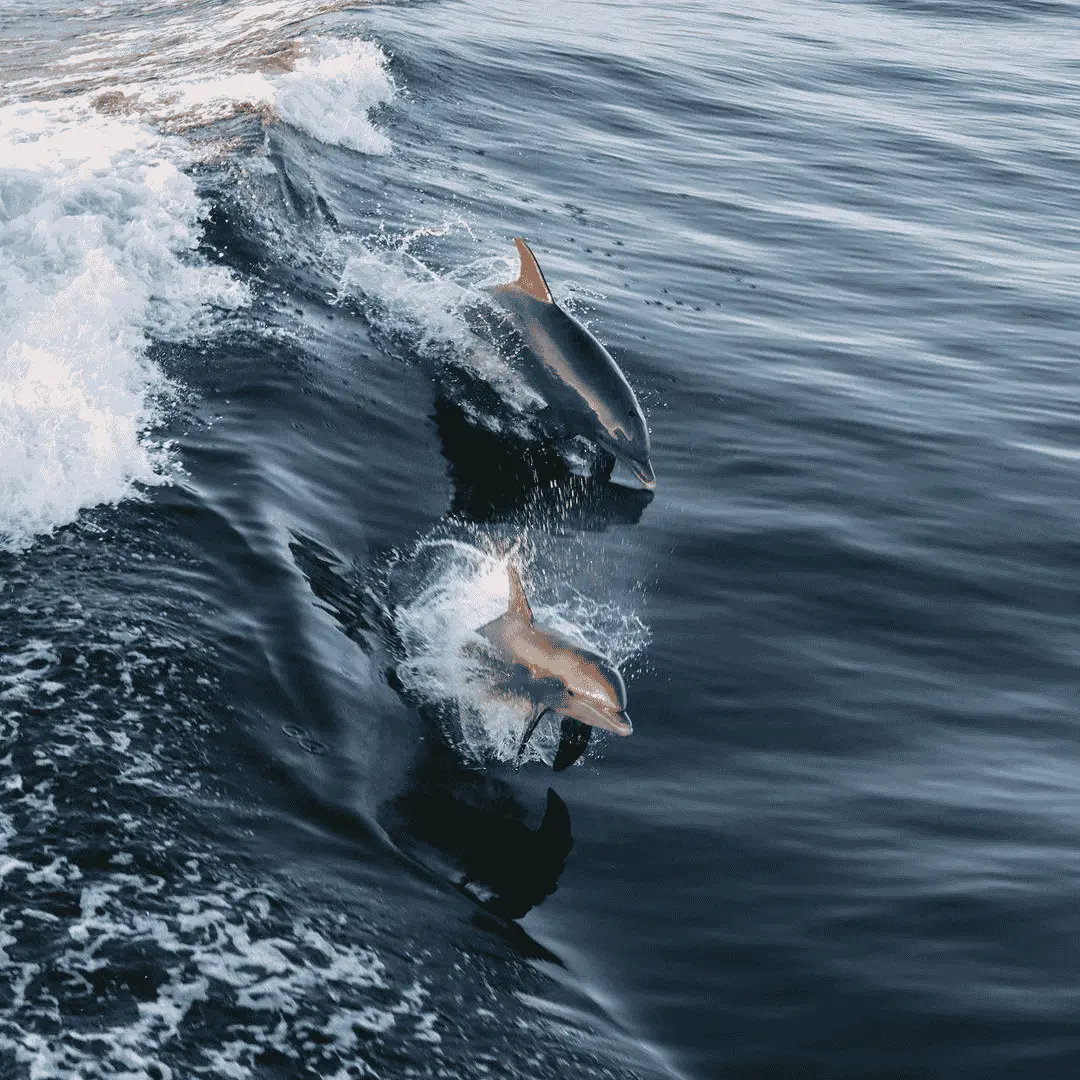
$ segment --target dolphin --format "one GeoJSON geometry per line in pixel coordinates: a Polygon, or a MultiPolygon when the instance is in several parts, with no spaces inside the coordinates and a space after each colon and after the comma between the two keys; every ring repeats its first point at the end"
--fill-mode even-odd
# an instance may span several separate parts
{"type": "Polygon", "coordinates": [[[520,370],[553,411],[566,436],[571,471],[583,470],[625,487],[653,492],[657,483],[650,458],[650,440],[644,416],[632,388],[610,354],[588,329],[556,304],[534,254],[522,238],[514,238],[521,265],[517,280],[486,289],[500,310],[503,324],[486,327],[497,338],[512,334],[520,370]],[[582,455],[581,442],[599,452],[600,462],[588,462],[591,452],[582,455]]]}
{"type": "Polygon", "coordinates": [[[627,698],[624,682],[616,667],[602,656],[577,644],[558,632],[536,623],[516,568],[508,563],[510,594],[507,612],[478,629],[478,633],[493,645],[499,658],[516,676],[514,688],[524,692],[532,702],[532,711],[518,749],[519,759],[541,719],[549,712],[562,715],[561,741],[553,766],[557,772],[573,763],[584,753],[593,727],[624,736],[632,734],[632,726],[626,711],[627,698]]]}

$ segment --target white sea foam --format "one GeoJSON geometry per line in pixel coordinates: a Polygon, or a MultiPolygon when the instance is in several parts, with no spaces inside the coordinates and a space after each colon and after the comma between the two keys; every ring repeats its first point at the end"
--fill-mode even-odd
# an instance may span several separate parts
{"type": "Polygon", "coordinates": [[[482,259],[458,267],[453,273],[440,273],[430,267],[410,249],[421,236],[442,235],[457,227],[468,227],[459,221],[414,231],[390,245],[351,244],[345,253],[339,285],[339,297],[352,299],[360,305],[369,324],[381,335],[390,352],[402,340],[409,351],[434,362],[461,365],[493,387],[511,411],[504,420],[523,438],[531,433],[522,419],[544,408],[544,399],[524,381],[498,352],[469,330],[467,311],[486,300],[479,290],[487,283],[508,280],[505,260],[482,259]]]}
{"type": "Polygon", "coordinates": [[[59,37],[11,39],[4,66],[10,77],[0,86],[0,104],[33,96],[41,98],[113,90],[132,94],[185,83],[220,81],[234,73],[287,70],[296,56],[298,42],[306,40],[331,10],[355,6],[348,0],[278,0],[252,4],[228,0],[208,5],[207,0],[147,0],[139,5],[138,19],[115,19],[121,12],[102,5],[64,12],[67,33],[59,37]]]}
{"type": "MultiPolygon", "coordinates": [[[[177,67],[171,46],[151,61],[139,28],[99,35],[53,61],[52,85],[64,85],[64,70],[84,93],[58,101],[0,106],[0,548],[17,549],[77,516],[81,509],[130,497],[168,477],[169,452],[151,437],[172,387],[146,355],[152,339],[184,340],[213,328],[217,311],[244,305],[247,293],[226,271],[197,257],[201,207],[192,180],[181,169],[196,156],[191,143],[176,135],[241,108],[259,108],[325,142],[372,154],[388,152],[389,140],[371,121],[370,110],[392,99],[394,88],[383,52],[367,40],[297,42],[294,5],[270,3],[245,8],[232,18],[209,61],[195,48],[185,67],[177,67]],[[244,35],[257,37],[267,50],[266,71],[239,71],[244,35]]],[[[198,38],[197,13],[180,7],[175,17],[198,38]]],[[[158,20],[154,25],[165,40],[182,26],[158,20]]],[[[41,93],[41,81],[29,80],[24,90],[41,93]]],[[[320,6],[307,5],[299,14],[310,15],[320,6]]]]}
{"type": "Polygon", "coordinates": [[[321,44],[311,55],[299,58],[293,71],[277,78],[274,106],[282,119],[325,143],[339,145],[370,154],[384,154],[390,150],[390,141],[371,121],[369,112],[378,105],[387,103],[393,98],[394,86],[387,70],[385,54],[371,42],[356,40],[351,42],[321,44]]]}
{"type": "MultiPolygon", "coordinates": [[[[115,872],[81,888],[79,915],[68,922],[65,940],[50,961],[53,972],[73,982],[106,965],[110,950],[138,950],[160,962],[165,977],[151,998],[139,1002],[136,1014],[99,1027],[89,1041],[76,1030],[53,1032],[39,1023],[25,995],[41,972],[37,964],[24,964],[9,985],[16,993],[12,1018],[0,1028],[0,1044],[29,1075],[51,1080],[124,1076],[144,1080],[172,1073],[162,1059],[177,1042],[194,1006],[209,1001],[234,1013],[233,1038],[198,1048],[195,1074],[245,1078],[258,1074],[258,1063],[270,1050],[287,1059],[298,1059],[301,1044],[311,1062],[332,1067],[347,1059],[365,1071],[357,1033],[378,1034],[400,1025],[419,1043],[437,1038],[430,1015],[419,1007],[416,984],[400,991],[387,984],[384,964],[369,947],[331,940],[314,921],[301,917],[283,924],[272,918],[272,905],[281,907],[280,897],[236,884],[164,894],[161,880],[134,873],[115,872]],[[365,997],[374,997],[381,1005],[361,1004],[365,997]]],[[[64,859],[56,869],[57,886],[78,889],[79,871],[64,859]]],[[[2,946],[21,940],[0,922],[0,962],[7,960],[2,946]]],[[[198,863],[192,860],[192,884],[199,882],[198,863]]]]}
{"type": "MultiPolygon", "coordinates": [[[[450,706],[452,729],[446,733],[475,762],[514,760],[531,705],[527,699],[503,694],[493,686],[487,646],[476,630],[507,611],[509,595],[507,563],[510,557],[523,572],[523,581],[537,620],[622,666],[644,650],[651,636],[644,622],[610,602],[598,602],[564,586],[564,596],[545,603],[536,598],[545,592],[526,543],[521,542],[508,554],[507,547],[478,534],[471,539],[431,538],[421,541],[406,560],[419,570],[415,583],[394,609],[394,623],[406,656],[396,671],[405,687],[436,707],[450,706]]],[[[552,763],[559,741],[557,720],[543,720],[527,748],[525,759],[552,763]]]]}
{"type": "Polygon", "coordinates": [[[57,646],[35,638],[0,656],[0,860],[5,901],[0,907],[0,1059],[10,1074],[45,1080],[164,1080],[193,1076],[243,1078],[263,1076],[268,1055],[315,1075],[350,1077],[373,1075],[364,1059],[370,1037],[393,1030],[396,1044],[425,1054],[440,1034],[429,1006],[423,964],[376,954],[377,932],[348,907],[309,905],[271,875],[243,878],[245,861],[219,860],[159,813],[161,807],[190,803],[200,786],[199,773],[182,754],[167,762],[160,739],[182,737],[182,710],[161,719],[182,697],[181,686],[145,677],[152,668],[171,681],[181,644],[130,623],[104,633],[93,622],[72,615],[79,641],[113,672],[88,679],[68,673],[56,684],[57,646]],[[111,851],[106,865],[96,856],[80,866],[80,856],[97,846],[71,829],[71,804],[59,794],[74,766],[100,783],[83,792],[111,851]],[[112,675],[147,666],[135,687],[115,688],[112,675]],[[120,808],[154,806],[149,817],[120,808]]]}
{"type": "Polygon", "coordinates": [[[123,106],[153,117],[156,122],[191,127],[234,113],[238,106],[262,109],[324,143],[343,146],[367,154],[386,154],[392,148],[389,138],[371,121],[370,110],[393,99],[395,89],[383,51],[371,41],[355,39],[346,41],[323,40],[301,46],[291,69],[283,72],[237,72],[187,80],[158,82],[125,98],[123,106]]]}
{"type": "Polygon", "coordinates": [[[130,497],[141,486],[162,481],[168,452],[148,434],[159,417],[157,402],[169,386],[145,355],[149,337],[180,339],[201,329],[209,306],[232,308],[245,302],[245,292],[224,270],[203,264],[192,252],[199,238],[199,203],[191,180],[173,163],[180,149],[133,121],[102,116],[84,103],[0,107],[0,401],[0,547],[16,548],[74,518],[82,508],[130,497]]]}

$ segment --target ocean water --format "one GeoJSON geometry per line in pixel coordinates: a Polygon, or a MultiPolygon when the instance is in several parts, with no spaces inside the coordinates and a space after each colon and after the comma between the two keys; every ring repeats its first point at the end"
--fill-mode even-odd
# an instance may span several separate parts
{"type": "Polygon", "coordinates": [[[1080,480],[1080,6],[1072,0],[748,0],[337,3],[312,0],[106,0],[78,5],[7,0],[0,20],[0,1075],[23,1078],[745,1078],[1066,1078],[1080,1074],[1080,480]],[[637,392],[650,426],[658,487],[652,500],[568,475],[550,479],[545,405],[468,327],[481,287],[515,276],[512,236],[529,239],[558,298],[608,346],[637,392]],[[558,731],[545,721],[519,767],[520,703],[494,695],[475,656],[475,629],[505,609],[507,558],[521,564],[538,619],[619,662],[628,684],[632,738],[595,737],[581,765],[552,773],[558,731]]]}

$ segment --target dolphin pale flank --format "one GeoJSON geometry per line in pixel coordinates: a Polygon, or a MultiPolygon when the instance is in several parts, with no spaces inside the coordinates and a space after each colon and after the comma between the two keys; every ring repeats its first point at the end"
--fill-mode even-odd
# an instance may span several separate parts
{"type": "Polygon", "coordinates": [[[577,644],[560,633],[536,624],[515,566],[508,564],[510,595],[508,610],[505,614],[480,628],[478,632],[494,646],[500,660],[513,672],[512,683],[514,689],[528,696],[532,704],[532,711],[519,747],[519,757],[542,717],[550,712],[563,716],[560,746],[553,766],[557,771],[573,763],[585,751],[592,728],[599,728],[624,736],[631,734],[632,727],[626,712],[626,689],[619,672],[607,659],[577,644]]]}
{"type": "Polygon", "coordinates": [[[514,238],[521,264],[517,281],[487,289],[518,339],[516,350],[522,372],[558,417],[569,445],[582,438],[599,452],[599,476],[618,485],[652,491],[656,483],[650,457],[650,442],[645,420],[635,394],[613,358],[589,330],[555,303],[538,262],[523,239],[514,238]]]}

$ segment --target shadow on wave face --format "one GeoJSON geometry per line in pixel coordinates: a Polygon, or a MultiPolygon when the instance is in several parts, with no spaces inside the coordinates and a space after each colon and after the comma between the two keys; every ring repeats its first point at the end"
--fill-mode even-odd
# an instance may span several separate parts
{"type": "Polygon", "coordinates": [[[502,431],[493,431],[474,420],[464,408],[443,394],[436,399],[433,415],[454,486],[451,513],[465,521],[488,523],[510,520],[558,531],[602,531],[614,525],[635,525],[653,498],[653,492],[624,488],[602,479],[614,464],[600,451],[591,450],[592,459],[581,462],[593,475],[582,476],[572,473],[556,439],[528,439],[502,431]]]}
{"type": "Polygon", "coordinates": [[[487,773],[464,769],[447,745],[429,741],[411,773],[409,790],[386,806],[379,820],[392,836],[407,837],[411,855],[430,865],[424,849],[429,848],[461,887],[494,913],[506,919],[519,919],[556,890],[573,842],[569,810],[555,791],[548,788],[543,818],[535,830],[527,824],[528,813],[509,784],[487,773]]]}
{"type": "Polygon", "coordinates": [[[355,579],[334,553],[309,538],[297,536],[289,546],[295,561],[321,605],[334,617],[342,631],[360,645],[364,652],[386,662],[386,681],[420,714],[425,728],[403,792],[387,801],[376,816],[398,849],[437,876],[452,883],[502,920],[517,920],[555,891],[573,843],[569,811],[561,798],[549,788],[543,816],[537,829],[526,824],[530,815],[508,782],[465,765],[453,748],[446,744],[439,719],[399,683],[393,668],[398,647],[391,618],[373,591],[355,579]]]}

